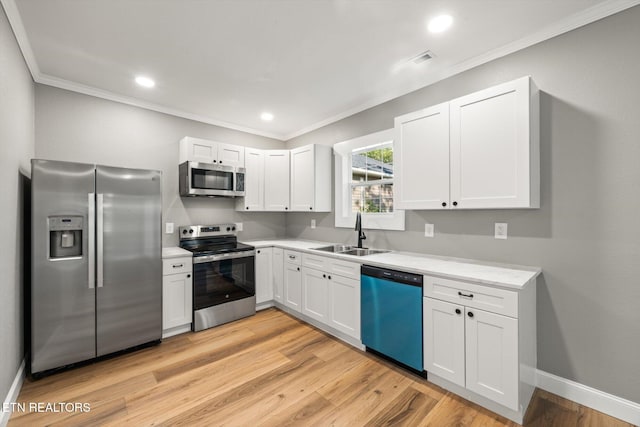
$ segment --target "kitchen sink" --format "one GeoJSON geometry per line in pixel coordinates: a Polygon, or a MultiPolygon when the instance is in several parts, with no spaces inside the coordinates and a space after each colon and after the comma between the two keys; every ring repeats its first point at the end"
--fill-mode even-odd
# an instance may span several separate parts
{"type": "Polygon", "coordinates": [[[314,250],[337,253],[343,253],[346,251],[352,250],[356,247],[352,245],[347,245],[335,244],[337,245],[323,246],[325,247],[311,248],[314,250]]]}
{"type": "Polygon", "coordinates": [[[339,253],[347,255],[363,256],[391,252],[388,250],[371,249],[365,248],[355,248],[348,250],[339,253]]]}

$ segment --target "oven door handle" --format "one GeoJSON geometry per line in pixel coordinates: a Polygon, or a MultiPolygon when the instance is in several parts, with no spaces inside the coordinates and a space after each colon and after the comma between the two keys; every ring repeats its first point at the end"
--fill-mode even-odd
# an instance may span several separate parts
{"type": "Polygon", "coordinates": [[[255,250],[249,250],[251,251],[235,252],[214,255],[210,255],[198,257],[193,257],[193,263],[196,264],[211,262],[230,259],[244,258],[248,257],[255,256],[255,250]]]}

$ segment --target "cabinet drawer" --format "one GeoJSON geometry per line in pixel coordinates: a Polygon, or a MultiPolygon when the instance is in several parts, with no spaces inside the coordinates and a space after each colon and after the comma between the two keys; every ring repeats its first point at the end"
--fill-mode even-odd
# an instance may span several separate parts
{"type": "Polygon", "coordinates": [[[179,273],[192,272],[192,257],[180,257],[182,258],[163,259],[163,275],[175,274],[179,273]]]}
{"type": "Polygon", "coordinates": [[[495,313],[517,318],[518,316],[518,299],[517,292],[455,280],[441,278],[424,275],[424,296],[446,301],[495,313]]]}
{"type": "Polygon", "coordinates": [[[301,265],[301,254],[298,252],[288,250],[284,250],[284,259],[286,263],[296,264],[297,265],[301,265]]]}
{"type": "Polygon", "coordinates": [[[352,262],[330,259],[332,260],[327,260],[327,271],[333,274],[338,275],[349,278],[356,279],[360,280],[360,264],[352,262]]]}
{"type": "Polygon", "coordinates": [[[329,261],[326,257],[319,256],[305,253],[302,253],[302,265],[306,267],[313,268],[319,270],[326,271],[328,266],[327,265],[329,261]]]}

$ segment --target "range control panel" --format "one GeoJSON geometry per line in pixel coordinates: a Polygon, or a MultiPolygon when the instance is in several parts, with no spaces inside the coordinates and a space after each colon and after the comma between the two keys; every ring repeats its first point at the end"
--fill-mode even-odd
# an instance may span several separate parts
{"type": "Polygon", "coordinates": [[[228,224],[206,225],[183,226],[179,227],[179,235],[181,240],[203,237],[211,237],[220,236],[237,235],[236,223],[230,223],[228,224]]]}

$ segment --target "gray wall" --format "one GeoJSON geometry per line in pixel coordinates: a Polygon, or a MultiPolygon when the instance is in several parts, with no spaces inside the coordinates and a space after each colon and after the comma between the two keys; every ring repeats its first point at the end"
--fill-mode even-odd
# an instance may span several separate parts
{"type": "Polygon", "coordinates": [[[24,183],[20,173],[28,175],[30,170],[29,161],[34,151],[34,86],[2,7],[0,7],[0,193],[3,207],[0,211],[0,287],[0,397],[4,402],[23,357],[23,315],[22,305],[23,259],[22,254],[24,242],[22,233],[23,221],[23,199],[22,194],[24,183]]]}
{"type": "MultiPolygon", "coordinates": [[[[370,231],[366,242],[369,246],[528,265],[540,266],[544,273],[538,284],[538,367],[543,370],[640,403],[640,220],[640,56],[637,49],[640,36],[640,6],[626,11],[463,73],[289,141],[288,148],[311,143],[331,144],[391,127],[396,116],[525,75],[531,75],[541,90],[541,208],[537,210],[475,211],[407,211],[405,232],[370,231]],[[493,222],[508,222],[509,238],[505,241],[493,239],[493,222]],[[425,222],[435,223],[436,237],[431,239],[423,237],[425,222]]],[[[356,238],[354,231],[334,228],[334,214],[290,214],[287,218],[287,236],[354,243],[356,238]],[[308,226],[311,218],[317,218],[318,226],[314,231],[308,226]]]]}
{"type": "Polygon", "coordinates": [[[197,122],[102,99],[38,84],[35,91],[36,116],[35,135],[35,152],[37,158],[93,163],[125,167],[162,170],[163,176],[163,222],[174,222],[177,230],[172,234],[163,234],[163,246],[176,246],[178,242],[177,229],[178,225],[207,224],[231,221],[244,223],[244,231],[238,236],[242,239],[263,238],[285,235],[285,216],[281,213],[236,213],[233,199],[181,198],[178,193],[178,141],[185,136],[190,136],[265,149],[282,149],[285,143],[276,140],[197,122]]]}

